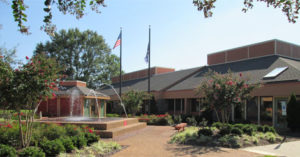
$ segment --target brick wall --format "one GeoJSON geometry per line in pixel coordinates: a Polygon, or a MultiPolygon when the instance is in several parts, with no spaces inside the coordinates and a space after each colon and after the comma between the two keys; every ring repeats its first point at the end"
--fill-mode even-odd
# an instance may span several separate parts
{"type": "MultiPolygon", "coordinates": [[[[148,69],[144,69],[142,70],[141,70],[129,73],[122,75],[122,80],[125,81],[132,80],[140,78],[144,78],[148,77],[148,69]]],[[[176,70],[172,68],[170,68],[154,67],[150,69],[150,75],[166,73],[170,72],[174,72],[176,70]]],[[[119,76],[117,76],[112,78],[112,83],[116,83],[119,82],[119,76]]]]}
{"type": "Polygon", "coordinates": [[[300,59],[300,46],[282,41],[278,40],[270,40],[272,41],[267,41],[250,45],[245,46],[228,50],[223,51],[221,52],[210,54],[207,57],[207,64],[210,65],[219,64],[236,61],[254,58],[271,55],[280,55],[289,57],[297,59],[300,59]]]}

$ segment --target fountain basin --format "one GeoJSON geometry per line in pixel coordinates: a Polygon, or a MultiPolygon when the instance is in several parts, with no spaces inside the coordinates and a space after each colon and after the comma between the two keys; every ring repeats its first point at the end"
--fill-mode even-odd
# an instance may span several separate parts
{"type": "Polygon", "coordinates": [[[59,117],[55,118],[45,118],[40,120],[36,120],[36,122],[44,123],[48,124],[51,123],[64,125],[68,124],[77,125],[86,125],[95,129],[95,133],[99,135],[100,135],[101,138],[114,138],[120,135],[146,127],[146,123],[140,122],[139,122],[137,118],[125,118],[115,117],[101,118],[81,117],[59,117]]]}

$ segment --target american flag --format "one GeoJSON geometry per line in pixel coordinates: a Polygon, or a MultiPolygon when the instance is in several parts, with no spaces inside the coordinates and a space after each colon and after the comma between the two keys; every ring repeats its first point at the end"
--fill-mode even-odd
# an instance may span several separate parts
{"type": "Polygon", "coordinates": [[[115,44],[113,48],[114,49],[120,45],[121,41],[121,33],[120,33],[115,44]]]}
{"type": "Polygon", "coordinates": [[[147,53],[144,59],[145,59],[145,62],[148,63],[149,62],[150,50],[150,43],[148,43],[147,53]]]}

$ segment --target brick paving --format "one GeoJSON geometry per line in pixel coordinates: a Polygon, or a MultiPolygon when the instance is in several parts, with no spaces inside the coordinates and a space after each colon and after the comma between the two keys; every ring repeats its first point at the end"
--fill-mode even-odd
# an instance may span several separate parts
{"type": "Polygon", "coordinates": [[[167,144],[172,134],[176,132],[173,127],[167,126],[147,126],[147,127],[136,132],[132,133],[113,139],[113,140],[118,142],[119,144],[129,146],[113,155],[112,157],[172,157],[176,156],[191,157],[199,157],[197,156],[206,157],[214,157],[218,156],[225,157],[260,157],[264,155],[262,155],[238,149],[233,149],[213,147],[193,146],[187,145],[167,144]]]}

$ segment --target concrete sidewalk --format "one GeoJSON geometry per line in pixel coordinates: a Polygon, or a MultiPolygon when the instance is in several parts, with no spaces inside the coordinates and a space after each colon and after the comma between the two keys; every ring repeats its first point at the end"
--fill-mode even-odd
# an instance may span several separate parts
{"type": "Polygon", "coordinates": [[[261,146],[250,147],[241,149],[247,151],[261,154],[278,156],[291,157],[300,157],[300,141],[294,141],[292,142],[288,142],[284,143],[276,144],[261,146]]]}

